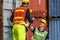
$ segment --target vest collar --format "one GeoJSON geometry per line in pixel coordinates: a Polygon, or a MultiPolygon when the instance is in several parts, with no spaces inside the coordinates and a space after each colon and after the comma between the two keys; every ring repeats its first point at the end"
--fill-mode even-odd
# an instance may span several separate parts
{"type": "MultiPolygon", "coordinates": [[[[39,30],[40,26],[38,29],[40,32],[40,28],[39,30]]],[[[45,30],[41,31],[41,32],[45,32],[43,31],[45,30]]]]}

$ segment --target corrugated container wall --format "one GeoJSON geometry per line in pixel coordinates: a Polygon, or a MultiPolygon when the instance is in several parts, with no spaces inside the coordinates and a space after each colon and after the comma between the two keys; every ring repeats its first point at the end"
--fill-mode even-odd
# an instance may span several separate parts
{"type": "Polygon", "coordinates": [[[49,8],[50,6],[49,11],[50,9],[49,14],[51,16],[60,16],[60,0],[49,0],[49,8]]]}
{"type": "MultiPolygon", "coordinates": [[[[53,40],[60,40],[60,18],[52,18],[49,20],[49,36],[50,38],[48,39],[53,40]]],[[[60,17],[60,0],[49,0],[49,15],[50,17],[55,16],[57,17],[58,15],[60,17]]]]}
{"type": "Polygon", "coordinates": [[[10,17],[12,13],[11,11],[13,8],[13,1],[11,0],[3,0],[3,40],[12,40],[12,36],[11,29],[12,23],[10,21],[10,17]]]}
{"type": "Polygon", "coordinates": [[[60,40],[60,18],[53,19],[53,18],[49,20],[49,40],[60,40]]]}
{"type": "Polygon", "coordinates": [[[12,24],[11,24],[10,20],[8,20],[10,17],[12,13],[10,12],[12,11],[3,10],[3,40],[12,40],[12,36],[11,29],[12,24]]]}
{"type": "Polygon", "coordinates": [[[33,12],[30,14],[33,16],[42,17],[46,17],[47,12],[46,5],[46,0],[30,0],[30,6],[29,4],[30,10],[31,8],[33,12]]]}

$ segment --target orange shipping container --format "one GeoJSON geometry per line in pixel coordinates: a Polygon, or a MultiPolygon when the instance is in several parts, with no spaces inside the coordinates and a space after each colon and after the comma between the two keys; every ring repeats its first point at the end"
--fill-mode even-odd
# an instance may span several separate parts
{"type": "Polygon", "coordinates": [[[42,17],[46,17],[47,15],[46,16],[47,11],[46,6],[46,0],[30,0],[30,5],[29,3],[30,10],[31,8],[33,12],[30,14],[33,16],[42,17]]]}

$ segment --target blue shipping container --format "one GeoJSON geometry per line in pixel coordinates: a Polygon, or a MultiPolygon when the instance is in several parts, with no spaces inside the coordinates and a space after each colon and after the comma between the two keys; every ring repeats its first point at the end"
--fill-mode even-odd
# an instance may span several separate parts
{"type": "Polygon", "coordinates": [[[60,0],[49,0],[49,16],[60,16],[60,0]]]}
{"type": "Polygon", "coordinates": [[[49,20],[49,40],[60,40],[60,18],[53,19],[53,18],[49,20]]]}

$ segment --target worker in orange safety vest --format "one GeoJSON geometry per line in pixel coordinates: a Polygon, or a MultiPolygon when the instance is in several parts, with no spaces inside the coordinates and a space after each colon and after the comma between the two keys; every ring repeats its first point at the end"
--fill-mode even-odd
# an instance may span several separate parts
{"type": "Polygon", "coordinates": [[[14,10],[14,14],[13,12],[10,18],[11,22],[13,22],[12,35],[13,33],[13,40],[26,40],[26,27],[29,26],[29,23],[24,22],[26,21],[26,17],[30,23],[33,23],[33,21],[30,15],[30,11],[28,7],[29,1],[30,0],[22,0],[22,5],[18,7],[17,6],[14,10]]]}

